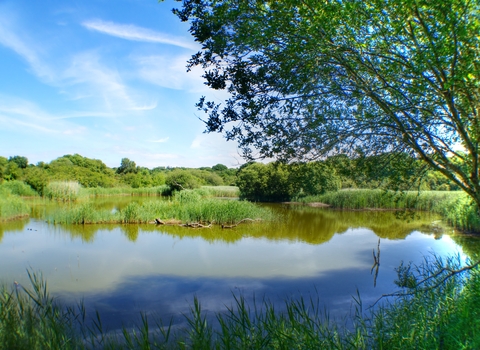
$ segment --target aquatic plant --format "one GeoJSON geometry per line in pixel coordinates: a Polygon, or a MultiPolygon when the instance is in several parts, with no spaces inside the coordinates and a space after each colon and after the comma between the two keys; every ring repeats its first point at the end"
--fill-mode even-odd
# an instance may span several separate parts
{"type": "Polygon", "coordinates": [[[9,191],[4,188],[0,188],[0,221],[10,220],[15,218],[29,215],[30,211],[30,208],[26,202],[21,198],[15,195],[12,195],[9,191]]]}
{"type": "Polygon", "coordinates": [[[44,196],[50,199],[64,201],[73,201],[78,198],[81,186],[78,182],[74,181],[55,181],[47,184],[44,190],[44,196]]]}
{"type": "Polygon", "coordinates": [[[189,314],[185,315],[187,326],[181,329],[174,329],[172,320],[167,324],[142,312],[140,322],[131,327],[123,327],[119,332],[107,332],[102,323],[101,316],[97,311],[94,317],[87,317],[83,303],[73,306],[63,306],[48,293],[47,284],[41,274],[28,272],[31,287],[24,287],[15,282],[12,288],[0,286],[0,349],[94,349],[98,348],[111,349],[261,349],[480,349],[480,272],[477,265],[462,266],[459,257],[440,258],[427,256],[421,265],[400,265],[397,269],[399,291],[390,295],[391,299],[381,299],[378,305],[365,310],[359,293],[353,299],[355,307],[354,313],[345,317],[341,322],[330,318],[328,312],[322,306],[318,295],[308,299],[289,297],[282,309],[265,299],[259,303],[248,304],[241,295],[233,295],[232,306],[227,306],[223,312],[212,315],[202,309],[201,300],[194,298],[189,314]]]}
{"type": "Polygon", "coordinates": [[[298,199],[298,201],[305,203],[320,202],[327,204],[334,208],[359,210],[368,209],[395,209],[404,210],[402,209],[428,211],[440,214],[451,225],[463,231],[480,231],[480,218],[477,214],[478,210],[476,206],[472,201],[465,193],[458,191],[407,191],[401,192],[365,189],[351,189],[334,192],[330,192],[317,196],[311,196],[298,199]]]}
{"type": "Polygon", "coordinates": [[[212,198],[202,198],[200,194],[192,190],[183,190],[175,193],[171,200],[152,200],[140,204],[133,202],[121,210],[113,212],[109,210],[95,208],[93,204],[88,202],[63,207],[46,215],[45,219],[51,223],[81,224],[94,223],[148,223],[157,218],[163,221],[171,221],[187,223],[198,223],[233,224],[245,218],[268,220],[274,220],[274,213],[270,210],[246,201],[224,200],[212,198]]]}
{"type": "Polygon", "coordinates": [[[166,185],[159,185],[161,186],[149,187],[142,187],[138,188],[126,187],[118,187],[106,188],[98,187],[86,188],[82,188],[80,192],[82,196],[98,197],[105,196],[125,195],[129,195],[134,196],[134,195],[151,196],[165,196],[169,194],[170,188],[166,185]]]}

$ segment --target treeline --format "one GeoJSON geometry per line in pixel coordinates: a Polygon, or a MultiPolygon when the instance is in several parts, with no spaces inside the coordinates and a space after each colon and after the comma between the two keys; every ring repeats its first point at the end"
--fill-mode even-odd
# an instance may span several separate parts
{"type": "Polygon", "coordinates": [[[325,160],[305,163],[288,163],[274,162],[267,164],[253,162],[242,165],[238,171],[236,183],[239,188],[241,197],[248,200],[265,201],[283,201],[306,196],[313,196],[341,189],[351,189],[360,188],[364,189],[407,190],[419,190],[426,191],[431,190],[450,191],[459,190],[459,187],[440,173],[428,169],[419,161],[403,153],[391,153],[378,156],[365,157],[361,156],[353,158],[343,155],[332,156],[325,160]]]}
{"type": "Polygon", "coordinates": [[[135,188],[160,186],[165,184],[170,185],[175,189],[186,188],[195,188],[206,185],[214,186],[227,185],[234,185],[235,183],[237,169],[230,169],[221,163],[211,167],[204,167],[196,169],[185,168],[158,167],[153,169],[137,166],[135,162],[127,158],[123,158],[118,168],[109,168],[100,160],[87,158],[77,154],[72,155],[65,155],[54,160],[49,163],[39,162],[35,165],[29,163],[27,158],[22,156],[13,156],[8,158],[0,156],[0,182],[16,180],[25,182],[39,194],[43,195],[48,184],[57,181],[76,181],[85,188],[101,187],[105,188],[122,187],[130,187],[135,188]]]}
{"type": "Polygon", "coordinates": [[[365,156],[350,157],[343,155],[332,156],[324,160],[305,163],[290,163],[272,162],[268,164],[254,162],[246,163],[237,169],[218,164],[212,167],[188,168],[157,167],[152,169],[137,166],[135,162],[124,157],[117,168],[110,168],[100,160],[87,158],[78,154],[62,156],[48,163],[40,162],[35,165],[29,163],[27,158],[22,156],[0,157],[0,181],[18,180],[27,184],[40,195],[44,195],[49,183],[61,181],[75,181],[86,188],[109,188],[120,187],[145,188],[166,185],[172,190],[193,189],[202,186],[238,186],[241,198],[258,201],[282,201],[305,196],[316,195],[340,189],[355,188],[376,188],[396,190],[459,190],[458,186],[439,173],[429,170],[419,161],[403,153],[391,153],[378,156],[363,157],[365,156]]]}

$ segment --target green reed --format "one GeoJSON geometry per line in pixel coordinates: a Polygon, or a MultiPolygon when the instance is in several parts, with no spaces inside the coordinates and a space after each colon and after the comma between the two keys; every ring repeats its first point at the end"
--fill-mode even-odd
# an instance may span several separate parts
{"type": "Polygon", "coordinates": [[[81,194],[83,196],[95,197],[110,196],[124,195],[133,196],[164,196],[169,194],[170,188],[166,185],[162,185],[154,187],[144,187],[140,188],[122,187],[104,188],[100,187],[90,188],[81,188],[81,194]]]}
{"type": "Polygon", "coordinates": [[[237,198],[239,197],[239,191],[238,187],[234,186],[202,186],[201,189],[206,189],[209,193],[211,196],[216,197],[237,198]]]}
{"type": "Polygon", "coordinates": [[[0,188],[0,221],[4,221],[13,219],[24,216],[28,216],[30,213],[30,208],[28,204],[21,198],[17,196],[12,194],[4,188],[0,188]]]}
{"type": "Polygon", "coordinates": [[[452,275],[452,271],[459,271],[462,266],[459,257],[440,258],[427,256],[421,265],[401,265],[397,268],[398,276],[396,283],[400,289],[392,298],[383,299],[375,306],[366,311],[359,294],[353,298],[354,311],[340,320],[331,319],[321,303],[319,295],[309,298],[288,298],[282,307],[265,300],[248,304],[242,296],[233,295],[232,306],[226,306],[223,312],[213,315],[203,310],[200,299],[194,298],[189,314],[185,315],[186,326],[181,329],[173,329],[174,319],[166,324],[160,319],[141,314],[140,322],[130,328],[123,328],[117,332],[107,332],[97,311],[94,317],[87,317],[83,304],[72,307],[63,306],[49,295],[47,285],[40,274],[29,273],[31,287],[27,288],[16,284],[12,288],[0,287],[0,349],[152,349],[344,349],[480,349],[480,272],[478,267],[452,275]]]}
{"type": "Polygon", "coordinates": [[[274,213],[270,210],[246,201],[226,200],[211,198],[202,198],[198,192],[190,190],[175,193],[170,200],[153,200],[139,204],[135,202],[130,203],[120,210],[114,211],[96,208],[90,201],[69,206],[65,206],[49,214],[44,218],[51,223],[82,224],[105,223],[148,223],[157,218],[163,221],[178,221],[183,223],[226,224],[234,224],[243,219],[251,219],[274,220],[274,213]]]}
{"type": "Polygon", "coordinates": [[[55,181],[47,184],[44,190],[44,197],[55,200],[62,201],[74,201],[78,199],[80,192],[82,186],[78,182],[74,181],[55,181]]]}
{"type": "Polygon", "coordinates": [[[465,193],[460,191],[424,191],[420,192],[414,191],[399,192],[379,190],[363,189],[345,190],[334,192],[329,192],[323,195],[300,198],[299,201],[306,203],[321,202],[329,205],[334,208],[352,210],[376,209],[397,210],[417,210],[428,211],[440,214],[451,225],[463,231],[467,231],[480,232],[480,218],[477,207],[465,193]]]}

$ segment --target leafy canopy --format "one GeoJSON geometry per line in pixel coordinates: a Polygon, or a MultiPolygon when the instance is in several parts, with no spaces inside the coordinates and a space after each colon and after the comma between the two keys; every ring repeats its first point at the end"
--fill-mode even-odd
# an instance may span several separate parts
{"type": "Polygon", "coordinates": [[[473,0],[286,0],[281,1],[205,0],[184,0],[181,7],[173,11],[179,18],[190,23],[190,32],[203,48],[188,61],[188,69],[199,66],[204,70],[205,83],[211,88],[228,92],[228,99],[221,104],[202,97],[197,106],[208,114],[206,124],[208,132],[223,132],[228,140],[237,140],[246,158],[269,157],[280,159],[318,158],[328,154],[360,152],[365,155],[396,151],[414,155],[449,178],[480,204],[479,165],[478,157],[480,98],[480,4],[473,0]]]}

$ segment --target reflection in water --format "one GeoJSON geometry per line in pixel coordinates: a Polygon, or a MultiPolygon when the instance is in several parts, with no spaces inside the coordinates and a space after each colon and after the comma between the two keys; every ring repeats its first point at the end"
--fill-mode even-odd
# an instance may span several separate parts
{"type": "MultiPolygon", "coordinates": [[[[462,252],[458,244],[465,245],[465,252],[472,254],[480,248],[479,239],[460,236],[438,235],[440,228],[432,224],[438,217],[424,213],[407,214],[396,212],[346,212],[318,208],[271,205],[280,214],[281,220],[273,223],[242,224],[233,229],[223,230],[218,227],[207,229],[195,229],[172,226],[138,225],[50,225],[35,219],[0,224],[0,275],[4,281],[26,283],[26,267],[42,271],[49,282],[50,290],[68,300],[84,298],[87,305],[98,308],[114,328],[120,322],[127,323],[141,311],[155,312],[165,317],[187,311],[194,294],[199,297],[204,308],[211,311],[219,311],[232,302],[231,292],[240,293],[249,298],[266,298],[274,302],[301,295],[318,294],[331,312],[340,314],[348,310],[353,296],[359,288],[364,303],[373,302],[379,295],[393,291],[394,269],[402,261],[420,261],[423,254],[433,251],[440,255],[462,252]],[[376,279],[371,275],[372,261],[372,249],[378,247],[380,237],[382,250],[381,272],[376,279]]],[[[112,210],[127,205],[132,197],[102,199],[97,204],[103,208],[112,210]]],[[[33,216],[56,208],[39,203],[33,216]]],[[[150,197],[133,200],[152,200],[150,197]]]]}

